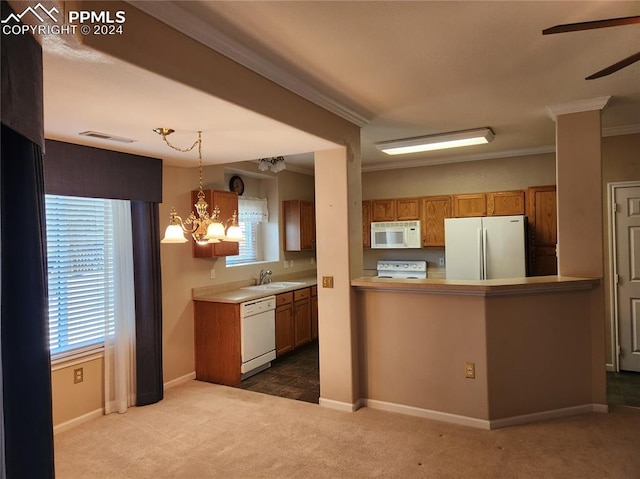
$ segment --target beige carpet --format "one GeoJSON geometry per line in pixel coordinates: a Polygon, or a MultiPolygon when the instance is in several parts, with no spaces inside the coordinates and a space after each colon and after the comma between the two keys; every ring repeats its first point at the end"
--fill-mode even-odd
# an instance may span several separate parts
{"type": "Polygon", "coordinates": [[[343,413],[307,403],[194,381],[166,391],[164,400],[156,405],[131,409],[124,415],[114,414],[91,421],[55,437],[57,479],[83,478],[376,478],[640,478],[640,409],[616,407],[608,414],[591,413],[558,420],[491,431],[480,430],[364,408],[354,413],[343,413]]]}

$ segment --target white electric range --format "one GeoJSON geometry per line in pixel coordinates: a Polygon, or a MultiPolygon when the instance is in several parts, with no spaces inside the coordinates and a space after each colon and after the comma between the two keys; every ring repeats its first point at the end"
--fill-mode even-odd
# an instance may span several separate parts
{"type": "Polygon", "coordinates": [[[377,262],[377,276],[381,278],[422,279],[427,278],[427,265],[426,261],[418,260],[381,260],[377,262]]]}

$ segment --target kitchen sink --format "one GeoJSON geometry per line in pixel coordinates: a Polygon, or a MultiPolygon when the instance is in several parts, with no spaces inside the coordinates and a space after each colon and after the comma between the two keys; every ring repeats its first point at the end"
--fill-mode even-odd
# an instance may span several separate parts
{"type": "Polygon", "coordinates": [[[296,282],[293,281],[289,282],[276,282],[268,283],[260,285],[250,286],[239,288],[244,290],[263,291],[272,291],[281,289],[292,288],[298,286],[302,286],[306,283],[302,282],[296,282]]]}

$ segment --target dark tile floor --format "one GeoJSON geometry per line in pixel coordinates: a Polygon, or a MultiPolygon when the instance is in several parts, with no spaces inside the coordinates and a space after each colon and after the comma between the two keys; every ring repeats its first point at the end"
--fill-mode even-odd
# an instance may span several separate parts
{"type": "Polygon", "coordinates": [[[315,341],[273,361],[270,368],[243,381],[239,387],[247,390],[314,403],[318,403],[320,394],[319,375],[318,342],[315,341]]]}
{"type": "Polygon", "coordinates": [[[607,372],[607,396],[609,404],[615,404],[632,406],[636,407],[640,407],[640,373],[634,372],[626,372],[622,371],[618,373],[612,372],[607,372]]]}

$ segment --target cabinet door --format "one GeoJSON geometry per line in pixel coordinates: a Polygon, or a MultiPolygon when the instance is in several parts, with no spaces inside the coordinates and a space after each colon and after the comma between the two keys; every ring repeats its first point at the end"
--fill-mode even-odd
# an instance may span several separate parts
{"type": "Polygon", "coordinates": [[[293,310],[295,334],[294,347],[298,347],[311,341],[311,303],[310,288],[306,288],[294,291],[294,306],[293,310]]]}
{"type": "MultiPolygon", "coordinates": [[[[281,299],[280,304],[276,307],[275,320],[275,330],[276,356],[278,357],[291,351],[294,347],[294,333],[293,310],[293,304],[291,300],[283,302],[281,299]]],[[[284,295],[278,295],[275,299],[278,305],[278,298],[284,295]]],[[[285,293],[290,296],[291,296],[291,293],[285,293]]]]}
{"type": "Polygon", "coordinates": [[[555,184],[550,186],[532,187],[527,189],[527,211],[529,226],[529,272],[530,276],[551,275],[557,275],[557,258],[556,254],[557,230],[556,189],[555,184]]]}
{"type": "Polygon", "coordinates": [[[428,247],[440,247],[445,245],[444,224],[445,218],[451,217],[451,196],[432,196],[422,198],[422,217],[421,226],[422,230],[423,246],[428,247]]]}
{"type": "Polygon", "coordinates": [[[315,213],[314,204],[310,202],[298,200],[283,201],[284,246],[285,251],[300,251],[308,249],[313,249],[315,246],[315,213]]]}
{"type": "Polygon", "coordinates": [[[386,199],[382,200],[372,200],[372,222],[390,221],[394,221],[396,217],[396,213],[395,209],[396,203],[395,199],[386,199]]]}
{"type": "Polygon", "coordinates": [[[417,220],[420,219],[420,198],[401,198],[396,200],[396,220],[401,221],[417,220]]]}
{"type": "Polygon", "coordinates": [[[318,305],[317,290],[317,286],[312,286],[311,289],[311,336],[312,340],[318,338],[318,305]]]}
{"type": "Polygon", "coordinates": [[[371,207],[372,209],[371,201],[367,200],[362,202],[362,227],[363,243],[363,247],[370,248],[371,244],[371,207]]]}
{"type": "Polygon", "coordinates": [[[452,197],[453,217],[467,217],[486,216],[486,193],[478,193],[476,194],[463,194],[453,195],[452,197]]]}
{"type": "MultiPolygon", "coordinates": [[[[233,192],[221,192],[210,190],[202,190],[205,196],[205,200],[208,204],[208,211],[211,216],[214,206],[217,205],[220,210],[220,219],[224,222],[232,217],[233,212],[238,210],[238,201],[237,194],[233,192]]],[[[239,255],[239,244],[235,242],[208,243],[204,245],[199,245],[194,241],[192,241],[192,256],[196,258],[210,258],[219,256],[239,255]]],[[[197,215],[194,204],[197,202],[198,191],[191,191],[191,210],[197,215]]]]}
{"type": "Polygon", "coordinates": [[[523,190],[517,190],[515,191],[508,191],[487,193],[487,216],[493,216],[525,215],[525,195],[523,190]]]}

